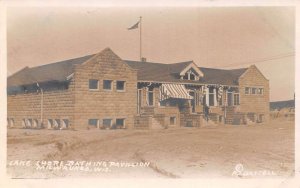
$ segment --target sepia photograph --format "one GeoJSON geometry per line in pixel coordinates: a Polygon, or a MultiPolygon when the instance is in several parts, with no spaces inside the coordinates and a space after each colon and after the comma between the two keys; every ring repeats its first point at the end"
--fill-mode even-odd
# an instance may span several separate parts
{"type": "Polygon", "coordinates": [[[6,82],[7,110],[7,152],[6,173],[9,178],[20,179],[116,178],[157,179],[224,178],[242,179],[295,178],[295,22],[296,10],[294,6],[174,7],[163,6],[157,7],[147,7],[47,6],[10,6],[6,11],[7,78],[6,82]]]}

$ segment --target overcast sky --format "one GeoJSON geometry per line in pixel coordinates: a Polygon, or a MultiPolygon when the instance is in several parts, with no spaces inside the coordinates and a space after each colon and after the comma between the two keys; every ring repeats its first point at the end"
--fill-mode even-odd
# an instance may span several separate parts
{"type": "Polygon", "coordinates": [[[294,95],[295,66],[294,57],[295,50],[294,43],[295,39],[294,8],[288,7],[266,7],[202,8],[157,8],[136,7],[132,8],[98,8],[94,7],[62,8],[49,7],[21,8],[8,8],[7,19],[8,74],[11,74],[26,66],[30,67],[82,56],[99,52],[108,46],[123,59],[134,60],[139,59],[139,29],[127,31],[127,28],[138,22],[139,16],[143,16],[142,27],[143,55],[147,61],[165,63],[173,63],[192,60],[201,67],[226,68],[233,68],[246,67],[254,63],[270,81],[271,95],[271,101],[292,99],[294,95]]]}

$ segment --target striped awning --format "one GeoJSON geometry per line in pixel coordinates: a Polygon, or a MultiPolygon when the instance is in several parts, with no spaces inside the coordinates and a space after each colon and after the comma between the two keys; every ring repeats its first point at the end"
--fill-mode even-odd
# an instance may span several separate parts
{"type": "Polygon", "coordinates": [[[160,101],[163,100],[170,98],[188,99],[193,99],[193,97],[189,95],[189,94],[184,85],[180,84],[162,84],[160,87],[160,101]]]}

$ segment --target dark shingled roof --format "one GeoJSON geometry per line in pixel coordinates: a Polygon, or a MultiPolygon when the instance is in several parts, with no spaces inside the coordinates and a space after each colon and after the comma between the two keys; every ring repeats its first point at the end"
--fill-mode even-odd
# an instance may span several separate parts
{"type": "Polygon", "coordinates": [[[247,68],[235,69],[227,70],[221,69],[217,69],[209,68],[199,67],[202,72],[203,72],[204,76],[202,79],[202,80],[204,83],[213,84],[234,85],[238,85],[238,80],[241,75],[247,70],[247,68]]]}
{"type": "MultiPolygon", "coordinates": [[[[146,81],[169,82],[173,82],[178,83],[182,82],[187,83],[200,83],[211,84],[234,85],[238,85],[238,78],[247,70],[246,68],[229,70],[207,68],[199,67],[199,69],[203,72],[204,76],[199,81],[185,80],[180,80],[179,73],[187,66],[194,62],[190,61],[172,64],[167,64],[133,61],[125,60],[124,62],[132,68],[137,70],[137,76],[139,81],[146,81]]],[[[50,64],[40,66],[31,68],[27,67],[14,74],[9,77],[7,81],[9,87],[14,86],[18,86],[30,84],[46,82],[51,81],[66,81],[68,76],[73,73],[73,65],[79,64],[83,63],[95,55],[95,54],[82,57],[72,59],[50,64]]]]}
{"type": "MultiPolygon", "coordinates": [[[[165,64],[145,62],[133,61],[124,60],[131,67],[138,70],[138,80],[145,81],[150,81],[173,82],[184,82],[180,79],[179,74],[186,66],[194,62],[191,61],[179,63],[171,64],[165,64]]],[[[239,77],[247,70],[247,68],[235,69],[229,70],[200,67],[198,68],[203,72],[204,76],[199,81],[195,81],[183,80],[187,83],[199,83],[212,84],[233,85],[237,85],[239,77]]]]}
{"type": "Polygon", "coordinates": [[[95,55],[87,55],[87,56],[76,58],[49,64],[39,66],[30,68],[29,67],[25,67],[25,68],[8,77],[7,82],[8,86],[17,86],[35,83],[39,82],[56,81],[66,81],[67,76],[68,76],[73,73],[73,65],[77,64],[81,64],[89,59],[95,55]]]}

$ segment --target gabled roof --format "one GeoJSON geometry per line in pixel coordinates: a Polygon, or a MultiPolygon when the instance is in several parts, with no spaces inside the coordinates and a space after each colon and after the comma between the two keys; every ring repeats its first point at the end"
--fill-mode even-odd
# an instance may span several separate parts
{"type": "Polygon", "coordinates": [[[30,68],[26,67],[23,69],[8,77],[7,81],[7,85],[10,86],[17,86],[30,84],[39,82],[56,81],[66,81],[67,77],[68,76],[73,73],[73,65],[77,64],[81,64],[89,59],[95,55],[88,55],[81,57],[77,58],[44,65],[30,68]]]}
{"type": "Polygon", "coordinates": [[[238,81],[239,77],[249,68],[234,69],[228,70],[221,69],[217,69],[209,68],[199,67],[202,72],[203,72],[204,76],[202,79],[202,80],[204,83],[213,84],[233,85],[238,85],[238,81]]]}
{"type": "MultiPolygon", "coordinates": [[[[196,81],[192,80],[180,80],[180,72],[190,65],[195,63],[190,61],[172,64],[168,64],[134,61],[126,60],[124,61],[129,67],[137,70],[137,77],[138,81],[146,81],[175,83],[179,83],[210,84],[233,85],[237,85],[239,77],[247,70],[246,68],[229,70],[207,68],[199,67],[204,76],[200,78],[201,79],[196,81]]],[[[97,58],[103,60],[108,60],[105,54],[111,55],[113,52],[108,48],[97,54],[89,55],[81,57],[50,64],[40,66],[31,68],[27,67],[12,75],[7,79],[8,87],[15,86],[19,86],[38,83],[53,81],[66,81],[68,76],[74,72],[74,65],[86,63],[90,58],[97,58]],[[101,59],[101,53],[103,53],[103,58],[101,59]]],[[[122,60],[116,56],[112,56],[117,60],[122,61],[122,60]]]]}
{"type": "MultiPolygon", "coordinates": [[[[125,60],[126,63],[131,67],[138,70],[138,80],[143,81],[149,81],[172,82],[183,82],[180,78],[179,74],[182,70],[193,62],[189,61],[180,63],[170,64],[153,63],[147,62],[133,61],[125,60]]],[[[238,80],[241,75],[248,69],[246,68],[228,70],[199,67],[199,68],[202,72],[204,76],[198,81],[184,80],[184,82],[188,83],[197,83],[210,84],[233,85],[238,85],[238,80]]]]}
{"type": "MultiPolygon", "coordinates": [[[[138,70],[137,75],[137,79],[141,81],[151,81],[172,82],[181,82],[179,73],[187,66],[192,62],[188,61],[190,62],[186,62],[171,64],[165,64],[157,63],[145,62],[135,61],[125,60],[125,64],[126,62],[131,68],[136,69],[138,70]]],[[[196,81],[192,81],[190,82],[194,82],[196,81]]]]}

